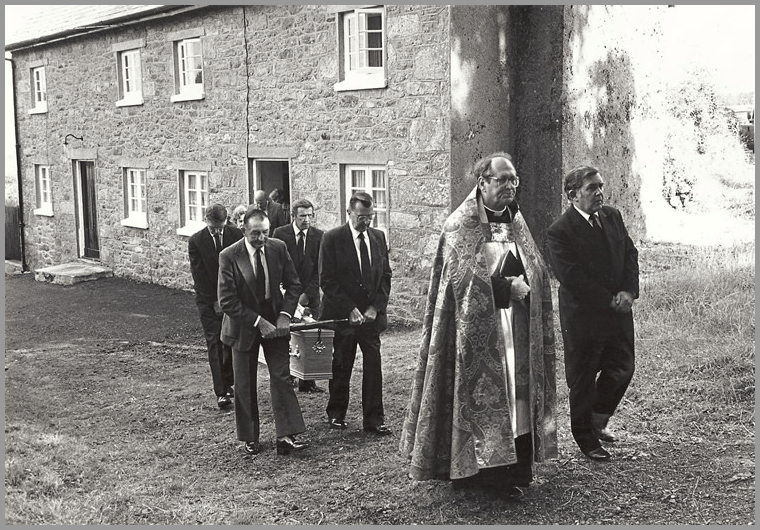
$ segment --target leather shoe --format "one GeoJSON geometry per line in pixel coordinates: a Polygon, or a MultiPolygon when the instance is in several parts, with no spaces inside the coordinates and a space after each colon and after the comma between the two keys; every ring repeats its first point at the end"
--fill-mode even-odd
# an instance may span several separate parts
{"type": "Polygon", "coordinates": [[[347,429],[347,421],[335,418],[334,418],[329,419],[330,429],[338,429],[343,430],[347,429]]]}
{"type": "Polygon", "coordinates": [[[611,443],[617,442],[618,438],[611,430],[605,427],[601,429],[594,429],[594,432],[599,440],[606,442],[611,443]]]}
{"type": "Polygon", "coordinates": [[[391,430],[386,424],[380,424],[382,425],[364,427],[364,432],[371,432],[381,436],[393,434],[391,430]]]}
{"type": "Polygon", "coordinates": [[[584,454],[590,459],[596,461],[609,461],[611,458],[611,454],[601,447],[599,447],[588,451],[584,451],[584,454]]]}
{"type": "Polygon", "coordinates": [[[314,386],[302,387],[304,388],[299,388],[299,392],[312,393],[324,393],[325,389],[322,388],[315,385],[314,386]]]}
{"type": "Polygon", "coordinates": [[[305,442],[301,442],[296,440],[291,437],[286,437],[281,440],[277,440],[276,446],[277,454],[280,455],[286,455],[290,453],[290,452],[299,451],[309,447],[309,444],[305,442]]]}
{"type": "Polygon", "coordinates": [[[232,388],[231,387],[227,389],[224,395],[229,398],[231,399],[234,398],[234,392],[232,388]]]}
{"type": "Polygon", "coordinates": [[[260,451],[260,446],[258,442],[249,441],[244,443],[244,450],[246,454],[251,455],[255,455],[259,453],[260,451]]]}
{"type": "Polygon", "coordinates": [[[232,404],[232,402],[230,398],[226,395],[220,395],[222,396],[218,396],[217,401],[218,406],[220,409],[228,406],[232,404]]]}

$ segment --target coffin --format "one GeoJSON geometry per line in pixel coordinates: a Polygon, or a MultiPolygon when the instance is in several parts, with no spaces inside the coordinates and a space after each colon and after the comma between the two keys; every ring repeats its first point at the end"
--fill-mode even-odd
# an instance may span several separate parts
{"type": "Polygon", "coordinates": [[[295,331],[290,332],[290,375],[301,379],[312,380],[332,379],[332,364],[334,331],[318,328],[309,330],[295,331]]]}

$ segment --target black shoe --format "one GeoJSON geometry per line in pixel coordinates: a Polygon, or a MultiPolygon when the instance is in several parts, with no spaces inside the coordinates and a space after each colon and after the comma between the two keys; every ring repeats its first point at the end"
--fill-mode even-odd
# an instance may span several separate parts
{"type": "Polygon", "coordinates": [[[524,496],[524,490],[520,487],[514,485],[512,486],[508,486],[498,492],[498,494],[501,498],[508,499],[516,499],[520,498],[524,496]]]}
{"type": "Polygon", "coordinates": [[[311,385],[313,386],[299,387],[299,392],[312,393],[322,393],[326,392],[326,390],[315,385],[311,385]]]}
{"type": "Polygon", "coordinates": [[[374,433],[383,436],[387,435],[391,435],[392,433],[391,429],[385,424],[380,424],[382,425],[364,427],[364,431],[374,433]]]}
{"type": "Polygon", "coordinates": [[[232,404],[232,400],[226,395],[220,395],[222,396],[218,396],[217,401],[218,407],[221,409],[226,407],[232,404]]]}
{"type": "Polygon", "coordinates": [[[618,437],[608,428],[606,427],[600,430],[595,428],[594,433],[599,440],[609,443],[614,443],[618,441],[618,437]]]}
{"type": "Polygon", "coordinates": [[[258,442],[249,441],[244,443],[244,450],[246,454],[251,455],[255,455],[259,453],[261,448],[258,442]]]}
{"type": "Polygon", "coordinates": [[[329,421],[330,429],[338,429],[343,430],[347,429],[348,426],[346,421],[344,420],[339,419],[335,418],[331,418],[329,421]]]}
{"type": "Polygon", "coordinates": [[[588,458],[592,460],[601,462],[602,461],[609,461],[611,458],[611,454],[601,447],[599,447],[588,451],[584,451],[584,453],[588,458]]]}
{"type": "Polygon", "coordinates": [[[278,455],[286,455],[290,453],[295,451],[299,451],[309,447],[309,443],[297,441],[291,437],[287,437],[277,441],[276,446],[276,450],[278,455]]]}
{"type": "Polygon", "coordinates": [[[231,387],[227,389],[224,395],[229,398],[232,399],[234,398],[234,392],[232,388],[231,387]]]}

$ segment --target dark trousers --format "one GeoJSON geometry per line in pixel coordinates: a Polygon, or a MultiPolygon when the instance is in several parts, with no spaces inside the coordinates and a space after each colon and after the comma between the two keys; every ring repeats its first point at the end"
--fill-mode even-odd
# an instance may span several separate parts
{"type": "Polygon", "coordinates": [[[368,326],[358,326],[353,329],[354,333],[344,335],[337,332],[333,339],[333,357],[332,368],[333,376],[329,383],[329,398],[327,406],[327,414],[329,418],[344,420],[347,412],[349,400],[349,385],[357,350],[357,344],[361,348],[363,361],[362,396],[363,428],[374,427],[384,424],[384,415],[382,391],[382,375],[380,353],[381,343],[379,333],[368,326]]]}
{"type": "Polygon", "coordinates": [[[234,383],[234,375],[231,348],[221,342],[220,336],[223,316],[215,313],[213,302],[209,303],[196,301],[208,351],[208,359],[211,371],[214,392],[216,396],[224,395],[234,383]]]}
{"type": "Polygon", "coordinates": [[[575,337],[563,328],[563,334],[566,378],[569,389],[569,398],[572,433],[580,449],[585,452],[592,450],[600,446],[600,442],[593,432],[591,420],[592,413],[613,415],[630,383],[634,372],[634,347],[632,330],[624,330],[619,321],[615,321],[608,333],[600,337],[575,337]]]}
{"type": "MultiPolygon", "coordinates": [[[[233,364],[236,376],[235,399],[235,410],[237,434],[237,440],[259,442],[260,426],[257,392],[258,352],[261,345],[270,375],[270,397],[277,438],[301,433],[305,431],[305,425],[299,403],[291,383],[290,374],[289,337],[264,340],[258,332],[250,350],[232,349],[233,364]]],[[[270,310],[268,316],[263,309],[260,313],[272,323],[276,321],[270,310]]]]}

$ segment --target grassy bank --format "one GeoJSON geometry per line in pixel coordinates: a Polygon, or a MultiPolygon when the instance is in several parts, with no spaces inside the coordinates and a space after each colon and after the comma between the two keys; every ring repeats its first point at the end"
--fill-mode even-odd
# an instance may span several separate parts
{"type": "MultiPolygon", "coordinates": [[[[550,524],[745,524],[754,522],[754,320],[754,245],[708,248],[650,244],[641,247],[642,297],[636,304],[637,373],[613,425],[624,438],[611,448],[614,460],[608,466],[591,463],[579,453],[570,436],[560,334],[558,338],[559,459],[538,466],[535,483],[520,501],[506,501],[472,492],[452,491],[447,481],[413,482],[408,478],[406,464],[398,453],[398,436],[409,395],[409,383],[419,341],[419,331],[393,332],[383,338],[385,405],[394,436],[379,438],[362,433],[359,401],[361,369],[355,370],[347,431],[330,431],[324,422],[325,394],[299,394],[312,447],[300,454],[281,458],[274,454],[274,435],[265,368],[258,373],[264,452],[254,458],[244,457],[235,438],[234,413],[218,411],[210,391],[210,379],[200,331],[181,334],[171,342],[78,339],[41,341],[6,352],[5,409],[5,523],[10,524],[550,524]]],[[[194,323],[178,323],[177,329],[194,329],[194,323]]],[[[6,314],[12,314],[14,301],[7,299],[6,314]]]]}

